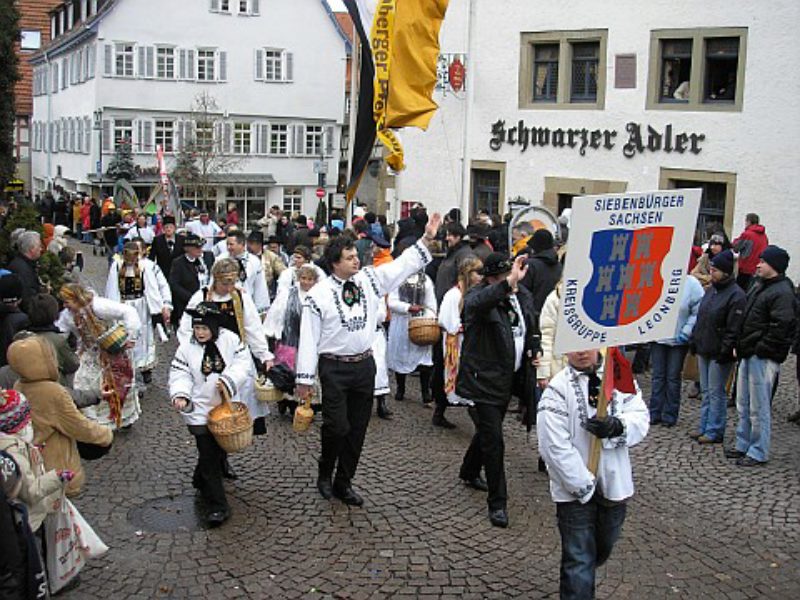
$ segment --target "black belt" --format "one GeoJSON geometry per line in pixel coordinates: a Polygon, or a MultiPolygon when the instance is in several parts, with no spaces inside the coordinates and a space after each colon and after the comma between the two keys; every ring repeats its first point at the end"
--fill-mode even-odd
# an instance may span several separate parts
{"type": "Polygon", "coordinates": [[[326,359],[338,362],[351,363],[355,363],[372,357],[373,353],[371,349],[362,353],[353,355],[338,355],[327,353],[320,354],[320,357],[326,359]]]}

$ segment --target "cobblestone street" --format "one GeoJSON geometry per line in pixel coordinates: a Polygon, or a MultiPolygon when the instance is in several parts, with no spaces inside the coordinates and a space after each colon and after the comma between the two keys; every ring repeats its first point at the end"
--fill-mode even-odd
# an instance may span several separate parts
{"type": "MultiPolygon", "coordinates": [[[[449,409],[448,415],[459,427],[451,432],[431,427],[431,412],[418,400],[417,379],[411,379],[409,399],[393,404],[394,420],[372,419],[354,487],[366,497],[363,508],[348,508],[338,501],[324,501],[315,490],[316,460],[319,450],[319,416],[308,433],[295,434],[288,417],[268,416],[268,432],[244,452],[230,457],[240,479],[226,484],[234,515],[222,528],[206,530],[194,518],[195,495],[190,481],[197,455],[193,438],[169,404],[166,390],[167,368],[175,347],[175,341],[159,347],[159,366],[143,400],[143,417],[128,431],[118,433],[109,456],[87,465],[87,485],[74,503],[111,549],[82,572],[80,586],[63,599],[192,598],[383,598],[392,596],[456,598],[557,598],[560,545],[546,474],[538,473],[535,435],[530,440],[511,414],[505,424],[510,527],[504,531],[489,525],[484,494],[465,487],[458,478],[458,468],[473,429],[464,409],[449,409]]],[[[686,436],[697,421],[699,401],[684,397],[679,424],[671,429],[655,426],[642,444],[632,450],[637,493],[630,503],[622,536],[609,561],[599,572],[598,597],[619,599],[700,598],[800,598],[800,427],[785,422],[798,397],[793,356],[783,366],[773,412],[773,451],[767,466],[745,469],[724,458],[721,445],[699,446],[686,436]]],[[[87,267],[83,278],[103,290],[107,264],[83,244],[87,267]]],[[[732,439],[736,410],[729,409],[727,439],[732,439]]],[[[646,378],[640,380],[647,394],[649,386],[646,378]]]]}

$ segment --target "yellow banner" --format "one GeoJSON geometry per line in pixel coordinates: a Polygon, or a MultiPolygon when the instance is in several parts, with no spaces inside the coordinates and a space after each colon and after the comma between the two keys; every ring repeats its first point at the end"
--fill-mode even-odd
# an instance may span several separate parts
{"type": "Polygon", "coordinates": [[[372,53],[375,70],[375,78],[373,108],[378,138],[389,151],[389,155],[386,160],[391,168],[397,171],[404,169],[403,158],[403,149],[395,134],[387,127],[386,118],[389,95],[389,87],[392,53],[392,42],[396,12],[396,0],[379,0],[374,16],[371,34],[372,53]]]}

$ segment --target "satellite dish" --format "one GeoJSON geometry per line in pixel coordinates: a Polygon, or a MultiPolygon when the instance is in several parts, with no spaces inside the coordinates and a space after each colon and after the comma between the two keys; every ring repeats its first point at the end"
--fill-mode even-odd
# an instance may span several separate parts
{"type": "Polygon", "coordinates": [[[510,223],[508,232],[509,238],[509,249],[513,256],[513,232],[515,228],[522,224],[528,223],[531,227],[531,232],[540,229],[548,229],[553,235],[556,244],[560,243],[562,238],[560,225],[558,220],[554,214],[548,209],[542,206],[527,206],[515,213],[510,223]]]}

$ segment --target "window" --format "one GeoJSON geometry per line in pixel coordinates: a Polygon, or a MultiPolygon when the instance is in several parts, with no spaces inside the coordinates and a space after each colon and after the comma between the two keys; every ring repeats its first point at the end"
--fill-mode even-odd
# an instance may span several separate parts
{"type": "Polygon", "coordinates": [[[499,203],[500,197],[500,171],[495,170],[477,169],[472,169],[472,189],[473,193],[472,214],[477,215],[481,210],[485,210],[491,215],[498,214],[500,207],[499,203]]]}
{"type": "Polygon", "coordinates": [[[302,188],[296,187],[286,187],[283,191],[283,212],[289,214],[302,213],[302,188]]]}
{"type": "Polygon", "coordinates": [[[220,0],[220,10],[222,11],[229,12],[230,10],[230,1],[228,0],[220,0]]]}
{"type": "Polygon", "coordinates": [[[288,152],[288,126],[284,124],[271,124],[270,129],[270,141],[269,150],[270,154],[281,155],[286,155],[288,152]]]}
{"type": "Polygon", "coordinates": [[[197,51],[197,79],[200,81],[213,81],[215,78],[215,68],[215,50],[202,49],[197,51]]]}
{"type": "Polygon", "coordinates": [[[251,127],[250,123],[234,123],[234,137],[233,141],[234,143],[233,152],[236,154],[249,154],[251,151],[251,127]]]}
{"type": "Polygon", "coordinates": [[[258,81],[275,82],[289,82],[293,80],[293,54],[282,49],[256,49],[255,79],[258,81]]]}
{"type": "Polygon", "coordinates": [[[20,38],[20,46],[21,50],[37,50],[41,48],[41,32],[37,30],[32,30],[24,29],[20,31],[21,40],[20,38]]]}
{"type": "Polygon", "coordinates": [[[558,83],[558,70],[559,48],[558,44],[543,44],[534,46],[534,75],[533,80],[534,84],[533,97],[534,102],[556,102],[558,83]]]}
{"type": "Polygon", "coordinates": [[[307,125],[305,129],[305,155],[317,156],[321,155],[323,150],[323,127],[316,125],[307,125]]]}
{"type": "Polygon", "coordinates": [[[155,120],[155,144],[161,146],[164,152],[174,152],[174,122],[171,120],[155,120]]]}
{"type": "Polygon", "coordinates": [[[113,139],[114,143],[114,150],[119,149],[123,144],[132,145],[133,129],[133,122],[129,119],[114,119],[113,139]]]}
{"type": "Polygon", "coordinates": [[[701,202],[695,232],[701,242],[707,241],[713,232],[722,229],[728,231],[732,230],[735,205],[737,175],[733,173],[716,171],[686,170],[662,168],[660,173],[659,184],[659,189],[702,188],[701,202]]]}
{"type": "Polygon", "coordinates": [[[196,147],[201,151],[205,151],[206,152],[212,150],[214,138],[213,131],[213,122],[204,122],[200,121],[196,123],[195,134],[196,147]]]}
{"type": "Polygon", "coordinates": [[[114,75],[118,77],[134,77],[134,45],[130,43],[116,43],[114,46],[114,75]]]}
{"type": "Polygon", "coordinates": [[[172,47],[157,47],[156,52],[156,76],[160,79],[175,79],[175,49],[172,47]]]}
{"type": "Polygon", "coordinates": [[[239,0],[239,13],[249,13],[248,0],[239,0]]]}
{"type": "Polygon", "coordinates": [[[533,32],[521,34],[521,54],[519,78],[519,105],[521,109],[603,109],[605,103],[607,30],[580,30],[574,31],[533,32]]]}
{"type": "Polygon", "coordinates": [[[651,32],[647,109],[706,111],[742,111],[747,28],[699,28],[695,29],[658,30],[651,32]]]}

